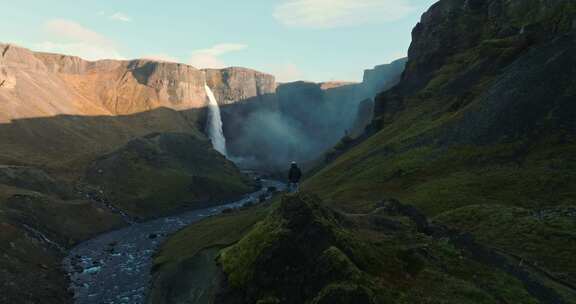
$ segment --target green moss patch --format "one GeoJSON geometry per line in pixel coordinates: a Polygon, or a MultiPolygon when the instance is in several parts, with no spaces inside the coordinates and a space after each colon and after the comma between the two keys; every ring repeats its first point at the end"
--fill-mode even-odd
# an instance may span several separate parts
{"type": "Polygon", "coordinates": [[[220,278],[215,258],[221,248],[237,242],[250,228],[267,215],[269,211],[266,206],[257,206],[238,212],[214,216],[189,226],[168,239],[154,258],[153,273],[153,285],[148,301],[155,304],[170,303],[177,301],[191,302],[198,301],[205,301],[212,296],[220,278]]]}
{"type": "Polygon", "coordinates": [[[247,302],[294,303],[500,303],[504,301],[511,303],[537,303],[519,280],[506,273],[475,261],[443,239],[435,239],[416,232],[414,226],[406,222],[404,218],[392,215],[388,216],[387,220],[393,220],[400,225],[389,231],[375,230],[373,213],[362,215],[346,215],[330,211],[317,197],[303,194],[285,196],[279,206],[266,219],[256,226],[238,243],[223,250],[219,259],[230,285],[226,293],[247,302]]]}

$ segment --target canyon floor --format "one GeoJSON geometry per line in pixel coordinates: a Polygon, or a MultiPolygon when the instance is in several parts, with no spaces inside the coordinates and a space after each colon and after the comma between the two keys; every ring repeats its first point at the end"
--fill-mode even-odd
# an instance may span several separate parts
{"type": "Polygon", "coordinates": [[[178,215],[161,218],[147,222],[134,224],[122,229],[103,234],[93,239],[81,243],[70,251],[64,262],[65,268],[69,275],[72,282],[71,288],[74,292],[75,303],[79,304],[118,303],[129,303],[134,304],[145,303],[149,288],[153,257],[159,246],[173,233],[191,224],[227,210],[240,208],[248,204],[253,204],[262,198],[269,199],[272,194],[268,189],[272,187],[276,189],[282,189],[284,185],[275,181],[263,180],[261,190],[248,195],[237,201],[206,209],[192,211],[178,215]]]}

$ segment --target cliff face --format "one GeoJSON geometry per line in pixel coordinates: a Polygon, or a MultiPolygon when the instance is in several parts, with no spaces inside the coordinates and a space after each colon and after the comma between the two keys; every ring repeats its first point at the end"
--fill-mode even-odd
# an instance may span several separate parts
{"type": "Polygon", "coordinates": [[[11,88],[0,88],[0,98],[8,111],[0,118],[4,123],[10,119],[45,117],[63,114],[74,115],[120,115],[137,113],[163,107],[179,110],[201,107],[204,103],[203,73],[191,67],[173,64],[142,61],[104,61],[88,62],[79,58],[50,54],[34,53],[28,50],[11,46],[5,46],[6,50],[1,68],[12,81],[11,88]]]}
{"type": "Polygon", "coordinates": [[[276,89],[276,84],[274,76],[262,73],[249,69],[237,67],[233,67],[220,70],[207,69],[206,74],[207,82],[213,91],[219,103],[225,105],[234,103],[238,101],[244,101],[255,97],[259,98],[265,95],[274,93],[276,89]]]}
{"type": "MultiPolygon", "coordinates": [[[[414,29],[407,66],[398,85],[377,96],[372,131],[366,135],[367,139],[341,155],[329,166],[307,181],[306,188],[334,200],[333,204],[352,213],[371,211],[380,197],[395,197],[413,204],[435,218],[435,222],[462,229],[491,249],[539,266],[525,270],[537,278],[539,272],[552,274],[552,280],[573,284],[576,280],[576,269],[565,257],[574,255],[576,251],[572,236],[552,237],[553,232],[541,230],[546,221],[564,222],[565,209],[574,209],[576,182],[574,171],[576,163],[576,69],[576,1],[486,0],[463,1],[443,0],[433,5],[414,29]]],[[[565,293],[564,287],[554,287],[550,294],[563,299],[539,301],[545,303],[570,303],[575,301],[573,292],[565,293]]],[[[533,296],[539,296],[534,287],[526,285],[525,289],[533,296]]],[[[573,229],[570,225],[558,224],[559,229],[573,229]]]]}
{"type": "MultiPolygon", "coordinates": [[[[453,61],[451,57],[464,51],[481,47],[495,47],[498,43],[500,48],[515,47],[514,43],[535,44],[549,40],[557,35],[574,29],[575,25],[574,16],[574,1],[551,0],[541,1],[537,0],[517,1],[475,0],[465,2],[454,0],[449,1],[440,1],[422,16],[422,20],[414,29],[412,34],[413,40],[409,52],[410,60],[408,64],[407,71],[403,78],[403,85],[407,90],[411,86],[419,88],[433,77],[433,73],[449,62],[453,61]]],[[[489,58],[476,58],[487,63],[489,58]]]]}
{"type": "Polygon", "coordinates": [[[373,98],[374,95],[389,89],[398,83],[405,68],[407,62],[407,58],[403,58],[394,61],[389,64],[380,65],[376,66],[372,69],[365,70],[362,83],[363,90],[373,96],[364,96],[367,98],[373,98]]]}
{"type": "Polygon", "coordinates": [[[437,116],[458,113],[460,117],[452,117],[441,130],[442,142],[494,142],[506,138],[521,138],[546,126],[552,132],[558,131],[554,125],[568,131],[574,127],[567,113],[574,114],[574,107],[565,98],[571,94],[573,71],[565,67],[573,65],[573,33],[576,28],[576,3],[572,1],[469,1],[462,5],[457,1],[440,1],[427,12],[413,31],[414,40],[409,51],[410,59],[400,85],[378,97],[377,107],[378,125],[386,124],[395,120],[394,116],[408,107],[414,108],[429,100],[438,104],[437,116]]]}
{"type": "Polygon", "coordinates": [[[574,103],[575,73],[575,33],[576,3],[572,1],[459,1],[443,0],[433,5],[413,31],[414,40],[410,48],[407,68],[397,86],[377,96],[371,136],[366,142],[344,155],[324,172],[333,178],[342,173],[341,186],[353,196],[358,195],[350,184],[373,185],[373,191],[362,191],[367,198],[384,191],[413,200],[428,211],[436,213],[470,204],[495,203],[518,205],[533,208],[558,204],[573,196],[574,175],[567,171],[574,163],[568,151],[573,151],[576,129],[576,108],[574,103]],[[366,169],[362,175],[349,176],[348,165],[362,166],[364,162],[366,169]],[[495,179],[508,185],[508,192],[490,187],[495,179]],[[526,178],[521,181],[510,180],[511,171],[526,178]],[[369,160],[377,156],[380,164],[374,168],[369,160]],[[541,184],[542,180],[548,180],[548,187],[541,184]],[[559,167],[551,163],[562,163],[559,167]]]}
{"type": "MultiPolygon", "coordinates": [[[[221,104],[230,104],[238,101],[266,95],[276,90],[273,76],[242,68],[203,71],[184,64],[139,60],[126,61],[106,60],[91,62],[77,57],[33,52],[26,49],[10,45],[0,45],[0,102],[2,106],[0,121],[4,130],[0,136],[0,143],[5,149],[0,154],[0,163],[39,163],[37,149],[48,146],[50,150],[63,145],[69,148],[68,160],[76,157],[87,158],[102,154],[120,146],[132,138],[155,132],[183,132],[199,135],[202,128],[202,111],[197,110],[206,105],[205,82],[211,87],[221,104]],[[10,154],[9,150],[21,152],[18,161],[10,154]],[[95,120],[106,120],[112,123],[95,126],[95,120]],[[87,117],[81,122],[71,123],[81,117],[87,117]]],[[[48,152],[45,159],[57,162],[62,161],[60,151],[48,152]]]]}
{"type": "Polygon", "coordinates": [[[178,110],[194,109],[204,106],[206,97],[204,86],[206,80],[222,105],[257,96],[275,92],[275,81],[273,76],[242,68],[234,68],[202,71],[190,66],[182,64],[142,60],[122,61],[106,60],[91,62],[75,57],[53,54],[37,53],[11,45],[0,45],[2,52],[0,63],[0,101],[7,105],[1,115],[0,120],[5,122],[10,119],[51,116],[61,114],[84,115],[121,115],[137,113],[163,107],[178,110]]]}

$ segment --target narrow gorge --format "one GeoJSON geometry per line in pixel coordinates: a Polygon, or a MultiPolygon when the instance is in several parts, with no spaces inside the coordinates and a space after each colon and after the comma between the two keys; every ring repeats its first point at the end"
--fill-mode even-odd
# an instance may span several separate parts
{"type": "Polygon", "coordinates": [[[10,29],[1,36],[24,44],[0,43],[0,303],[31,304],[493,304],[573,304],[576,298],[576,0],[404,0],[392,1],[348,0],[334,1],[218,2],[141,5],[101,1],[73,5],[32,0],[5,5],[0,13],[0,29],[10,29]],[[235,66],[225,67],[235,62],[270,72],[235,66]]]}
{"type": "MultiPolygon", "coordinates": [[[[21,290],[36,300],[49,295],[58,303],[66,302],[70,295],[65,291],[66,279],[59,267],[62,251],[107,231],[138,224],[149,219],[215,206],[254,191],[257,186],[253,179],[243,174],[227,157],[245,170],[274,176],[292,160],[322,162],[322,154],[341,137],[354,120],[368,121],[370,116],[354,117],[361,100],[374,96],[361,84],[330,84],[298,83],[277,85],[273,76],[243,68],[212,69],[200,70],[181,64],[148,60],[116,61],[112,60],[88,61],[76,57],[36,52],[13,45],[3,45],[0,59],[1,81],[8,84],[0,88],[0,101],[7,110],[0,113],[0,195],[1,203],[2,242],[9,248],[1,264],[4,296],[19,297],[21,290]],[[298,116],[295,107],[285,107],[297,101],[316,116],[298,116]],[[294,122],[301,126],[322,126],[316,134],[294,128],[294,122]],[[348,115],[346,122],[336,119],[340,112],[348,115]],[[323,142],[310,149],[305,145],[315,141],[323,142]],[[32,264],[23,262],[21,258],[38,261],[32,264]],[[32,286],[45,286],[36,291],[32,286]],[[281,155],[280,149],[290,152],[281,155]],[[316,99],[318,93],[324,97],[316,99]]],[[[91,277],[101,265],[88,265],[81,261],[83,274],[91,277]]],[[[402,69],[395,64],[387,81],[395,82],[402,69]]],[[[74,283],[74,289],[82,287],[84,283],[74,283]]]]}

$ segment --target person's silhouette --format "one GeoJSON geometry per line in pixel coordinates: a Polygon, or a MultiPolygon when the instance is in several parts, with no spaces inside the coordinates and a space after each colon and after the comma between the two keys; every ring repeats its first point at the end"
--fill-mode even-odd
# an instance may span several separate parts
{"type": "Polygon", "coordinates": [[[292,162],[289,172],[288,177],[289,184],[288,185],[288,191],[291,192],[298,192],[299,184],[302,174],[302,173],[296,162],[292,162]]]}

